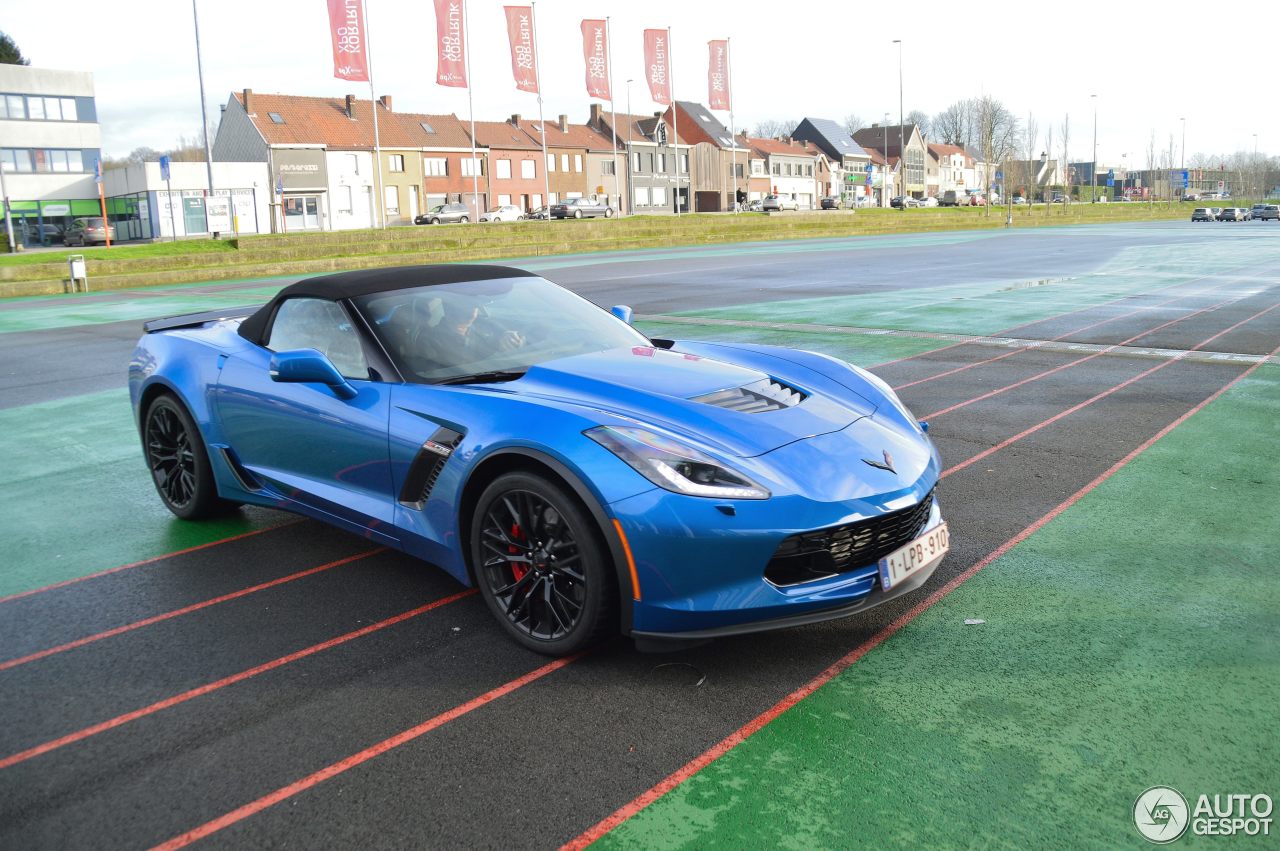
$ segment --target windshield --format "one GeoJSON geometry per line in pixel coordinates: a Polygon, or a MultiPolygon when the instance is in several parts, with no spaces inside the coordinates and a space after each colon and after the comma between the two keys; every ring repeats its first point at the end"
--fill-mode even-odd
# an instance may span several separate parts
{"type": "Polygon", "coordinates": [[[438,205],[430,208],[429,212],[436,213],[443,211],[446,207],[443,205],[438,205]]]}
{"type": "Polygon", "coordinates": [[[512,278],[419,287],[369,295],[353,300],[408,381],[432,384],[469,374],[526,370],[531,366],[564,357],[650,343],[643,335],[593,304],[539,277],[512,278]]]}

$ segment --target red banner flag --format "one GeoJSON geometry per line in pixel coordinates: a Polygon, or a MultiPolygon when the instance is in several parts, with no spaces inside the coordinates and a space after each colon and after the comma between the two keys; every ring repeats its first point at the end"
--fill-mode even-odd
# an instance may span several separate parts
{"type": "Polygon", "coordinates": [[[583,20],[581,26],[586,74],[586,89],[589,97],[610,100],[611,96],[609,81],[609,75],[606,22],[602,20],[583,20]]]}
{"type": "Polygon", "coordinates": [[[732,110],[728,62],[728,40],[714,40],[709,42],[709,67],[708,71],[709,103],[710,109],[728,111],[732,110]]]}
{"type": "Polygon", "coordinates": [[[365,82],[369,81],[364,23],[363,0],[328,0],[328,5],[334,64],[334,76],[340,79],[365,82]]]}
{"type": "Polygon", "coordinates": [[[664,29],[645,29],[644,34],[644,55],[647,80],[652,100],[657,103],[667,105],[671,103],[670,64],[668,49],[668,31],[664,29]]]}
{"type": "Polygon", "coordinates": [[[464,88],[468,87],[465,59],[465,24],[462,0],[434,0],[437,26],[438,69],[437,83],[443,86],[464,88]]]}
{"type": "Polygon", "coordinates": [[[536,68],[536,53],[531,6],[504,6],[511,51],[511,60],[513,76],[518,90],[537,94],[539,90],[536,68]]]}

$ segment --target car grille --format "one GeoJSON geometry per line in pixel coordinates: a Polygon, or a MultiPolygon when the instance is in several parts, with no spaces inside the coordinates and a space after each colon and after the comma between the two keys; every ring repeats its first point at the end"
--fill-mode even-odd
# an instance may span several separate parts
{"type": "Polygon", "coordinates": [[[715,392],[692,398],[691,400],[744,413],[758,413],[784,409],[798,404],[806,398],[804,393],[772,379],[765,378],[744,386],[715,392]]]}
{"type": "Polygon", "coordinates": [[[932,508],[934,494],[932,490],[918,504],[869,519],[836,527],[789,536],[781,543],[765,570],[764,577],[776,586],[788,586],[836,575],[872,564],[918,536],[927,522],[932,508]]]}

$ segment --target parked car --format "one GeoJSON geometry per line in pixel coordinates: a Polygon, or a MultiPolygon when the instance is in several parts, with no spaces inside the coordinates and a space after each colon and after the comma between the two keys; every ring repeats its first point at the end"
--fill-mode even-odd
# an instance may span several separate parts
{"type": "Polygon", "coordinates": [[[1013,205],[1018,206],[1027,205],[1028,202],[1026,198],[1022,196],[1017,196],[1013,198],[1012,203],[1013,205]]]}
{"type": "Polygon", "coordinates": [[[841,199],[837,197],[825,197],[821,199],[820,208],[824,210],[833,209],[841,209],[843,205],[841,199]]]}
{"type": "Polygon", "coordinates": [[[580,219],[586,217],[593,217],[602,216],[608,218],[613,216],[614,210],[605,202],[587,198],[572,198],[550,205],[549,210],[550,217],[558,219],[569,218],[580,219]]]}
{"type": "Polygon", "coordinates": [[[1238,222],[1247,220],[1248,211],[1242,208],[1234,208],[1230,207],[1223,209],[1219,217],[1219,221],[1229,221],[1238,222]]]}
{"type": "Polygon", "coordinates": [[[1055,192],[1051,197],[1050,203],[1066,203],[1067,199],[1065,194],[1055,192]]]}
{"type": "Polygon", "coordinates": [[[959,206],[963,200],[963,193],[958,193],[953,190],[946,190],[939,201],[939,206],[959,206]]]}
{"type": "Polygon", "coordinates": [[[504,222],[519,221],[525,218],[523,211],[519,207],[512,205],[504,205],[481,214],[479,218],[479,222],[504,222]]]}
{"type": "Polygon", "coordinates": [[[50,223],[28,225],[22,240],[28,244],[47,244],[64,241],[64,231],[60,225],[50,223]]]}
{"type": "Polygon", "coordinates": [[[1265,205],[1259,205],[1262,209],[1255,212],[1253,218],[1259,220],[1268,221],[1280,221],[1280,205],[1274,204],[1269,204],[1265,205]]]}
{"type": "Polygon", "coordinates": [[[937,197],[929,196],[918,200],[917,206],[928,208],[939,207],[939,202],[937,197]]]}
{"type": "Polygon", "coordinates": [[[1209,210],[1214,217],[1214,221],[1221,221],[1221,218],[1224,208],[1220,207],[1210,207],[1209,210]]]}
{"type": "Polygon", "coordinates": [[[779,212],[785,210],[799,211],[799,203],[794,199],[785,196],[771,195],[766,196],[761,203],[761,209],[765,212],[779,212]]]}
{"type": "MultiPolygon", "coordinates": [[[[524,270],[499,266],[451,264],[360,270],[304,279],[285,288],[262,307],[191,314],[148,322],[130,365],[128,383],[147,471],[162,505],[183,521],[211,517],[243,503],[293,511],[436,564],[458,582],[473,587],[506,636],[529,650],[563,657],[622,632],[643,640],[689,642],[863,614],[925,585],[949,550],[948,530],[936,493],[942,463],[929,437],[882,379],[835,358],[792,349],[651,340],[611,312],[524,270]]],[[[367,577],[388,593],[395,576],[367,577]]]]}
{"type": "Polygon", "coordinates": [[[1199,196],[1199,200],[1219,200],[1225,197],[1224,195],[1217,192],[1207,192],[1209,193],[1204,193],[1199,196]]]}
{"type": "Polygon", "coordinates": [[[914,200],[906,196],[897,196],[890,199],[890,207],[896,209],[904,209],[915,206],[914,200]]]}
{"type": "Polygon", "coordinates": [[[1196,208],[1193,212],[1191,218],[1191,222],[1209,222],[1217,220],[1216,214],[1212,211],[1212,208],[1196,208]]]}
{"type": "Polygon", "coordinates": [[[443,204],[431,208],[426,212],[414,218],[414,223],[419,225],[428,224],[457,223],[466,223],[470,221],[470,210],[465,204],[443,204]]]}
{"type": "Polygon", "coordinates": [[[104,224],[104,220],[100,216],[91,218],[76,218],[63,235],[63,243],[68,246],[73,245],[105,244],[108,239],[115,242],[116,232],[114,225],[104,224]]]}
{"type": "Polygon", "coordinates": [[[749,212],[763,212],[763,202],[760,198],[755,200],[751,201],[746,205],[744,209],[749,212]]]}
{"type": "Polygon", "coordinates": [[[968,197],[966,204],[968,206],[987,206],[987,201],[981,194],[973,194],[968,197]]]}
{"type": "Polygon", "coordinates": [[[548,212],[549,208],[544,205],[534,208],[528,212],[526,218],[534,220],[547,220],[549,216],[548,212]]]}
{"type": "Polygon", "coordinates": [[[1187,193],[1182,196],[1182,201],[1188,201],[1192,202],[1201,200],[1200,195],[1196,193],[1187,193]]]}

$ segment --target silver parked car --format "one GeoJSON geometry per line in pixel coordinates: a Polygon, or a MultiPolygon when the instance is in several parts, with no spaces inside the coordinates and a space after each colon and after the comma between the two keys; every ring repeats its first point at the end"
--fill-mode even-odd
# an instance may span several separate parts
{"type": "Polygon", "coordinates": [[[587,198],[570,198],[554,204],[550,205],[549,212],[550,216],[557,219],[570,218],[581,219],[579,218],[602,216],[608,218],[613,216],[614,211],[607,203],[587,198]]]}
{"type": "Polygon", "coordinates": [[[779,212],[785,210],[799,211],[799,204],[797,200],[784,196],[770,194],[764,198],[761,205],[761,209],[765,212],[779,212]]]}
{"type": "Polygon", "coordinates": [[[509,222],[522,220],[526,217],[523,212],[519,207],[512,205],[504,205],[482,213],[479,218],[479,222],[509,222]]]}

